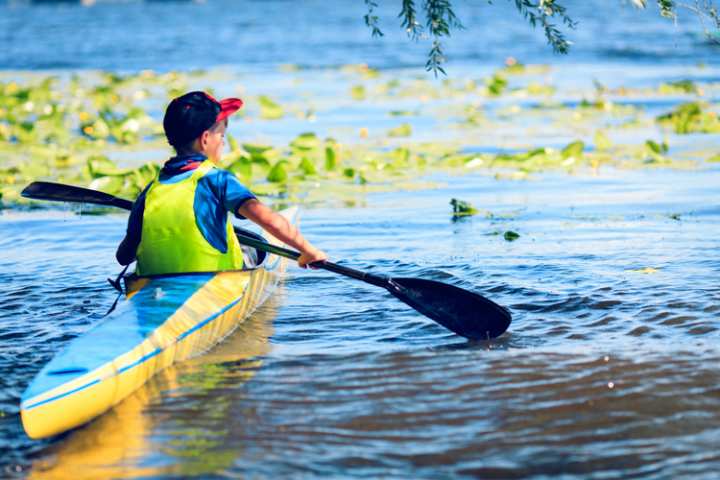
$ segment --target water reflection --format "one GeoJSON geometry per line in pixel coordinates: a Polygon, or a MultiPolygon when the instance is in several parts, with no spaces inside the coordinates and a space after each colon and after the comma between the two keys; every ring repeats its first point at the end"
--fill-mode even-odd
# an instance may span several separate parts
{"type": "MultiPolygon", "coordinates": [[[[223,449],[228,443],[229,431],[224,427],[243,384],[252,378],[262,365],[261,357],[270,351],[269,338],[273,333],[272,320],[277,310],[277,296],[273,296],[269,301],[239,326],[237,330],[214,349],[203,355],[162,371],[124,401],[86,426],[71,432],[35,456],[29,478],[57,479],[98,478],[125,478],[163,474],[186,476],[214,472],[229,467],[242,452],[234,448],[229,450],[223,449]],[[163,458],[147,458],[150,451],[163,458]]],[[[278,287],[277,295],[282,295],[282,287],[278,287]]]]}

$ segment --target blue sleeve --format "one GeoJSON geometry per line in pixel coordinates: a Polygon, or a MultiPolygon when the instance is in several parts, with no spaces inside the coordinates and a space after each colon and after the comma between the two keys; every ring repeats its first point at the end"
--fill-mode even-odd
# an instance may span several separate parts
{"type": "Polygon", "coordinates": [[[118,247],[116,254],[117,261],[122,265],[128,265],[136,259],[136,252],[141,240],[142,224],[145,202],[146,193],[152,183],[152,181],[142,192],[138,197],[133,204],[128,221],[126,235],[118,247]]]}
{"type": "Polygon", "coordinates": [[[256,198],[237,178],[233,173],[215,168],[200,179],[197,186],[194,203],[194,210],[198,227],[205,238],[213,247],[224,253],[227,251],[226,225],[227,219],[227,212],[231,212],[239,218],[245,218],[237,213],[238,208],[247,200],[256,198]]]}
{"type": "Polygon", "coordinates": [[[217,170],[217,174],[210,176],[216,183],[218,188],[216,190],[223,205],[226,210],[233,213],[237,218],[244,219],[244,216],[238,214],[238,209],[242,204],[248,200],[257,198],[247,187],[245,187],[233,173],[225,170],[217,170]]]}

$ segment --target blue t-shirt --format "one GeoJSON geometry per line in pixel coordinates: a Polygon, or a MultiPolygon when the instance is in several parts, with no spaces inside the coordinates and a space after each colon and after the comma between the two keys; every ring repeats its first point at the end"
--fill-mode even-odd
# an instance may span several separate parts
{"type": "MultiPolygon", "coordinates": [[[[233,212],[237,218],[245,218],[237,213],[239,208],[245,201],[256,198],[237,178],[233,173],[214,167],[198,181],[194,202],[194,212],[198,228],[204,237],[211,245],[222,253],[226,253],[228,248],[226,232],[227,211],[233,212]]],[[[126,236],[117,250],[116,257],[121,264],[126,265],[135,260],[137,248],[141,242],[142,225],[146,194],[150,186],[149,184],[134,202],[129,218],[126,236]]],[[[206,156],[199,154],[176,156],[167,161],[160,172],[159,181],[163,184],[175,183],[188,178],[201,163],[206,160],[206,156]]]]}

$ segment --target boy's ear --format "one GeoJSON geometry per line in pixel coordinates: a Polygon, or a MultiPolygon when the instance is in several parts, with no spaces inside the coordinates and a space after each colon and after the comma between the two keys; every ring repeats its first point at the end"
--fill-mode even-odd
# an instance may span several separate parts
{"type": "Polygon", "coordinates": [[[205,130],[200,136],[198,140],[199,140],[200,145],[203,149],[204,150],[207,145],[209,134],[210,136],[210,132],[209,130],[205,130]]]}

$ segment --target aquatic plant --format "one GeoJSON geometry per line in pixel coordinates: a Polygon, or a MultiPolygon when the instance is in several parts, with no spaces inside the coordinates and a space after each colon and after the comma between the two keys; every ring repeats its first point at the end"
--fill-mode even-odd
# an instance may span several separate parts
{"type": "Polygon", "coordinates": [[[679,134],[700,133],[716,133],[720,132],[720,121],[716,112],[704,110],[703,105],[697,102],[691,102],[682,104],[672,111],[657,117],[656,119],[659,124],[671,128],[674,132],[679,134]]]}
{"type": "Polygon", "coordinates": [[[504,232],[503,237],[506,241],[511,242],[516,240],[521,237],[520,236],[517,232],[510,230],[504,232]]]}
{"type": "MultiPolygon", "coordinates": [[[[325,202],[337,200],[342,204],[355,204],[366,192],[434,186],[425,176],[441,172],[455,174],[485,170],[499,179],[523,180],[548,170],[597,172],[605,165],[621,168],[650,168],[654,166],[680,166],[678,161],[670,156],[667,141],[647,140],[631,145],[611,142],[610,135],[621,129],[652,127],[652,121],[638,107],[611,102],[605,96],[609,90],[596,85],[596,99],[579,102],[554,103],[547,99],[521,105],[504,101],[497,106],[481,80],[467,78],[433,83],[421,78],[398,79],[362,66],[341,67],[350,86],[361,76],[364,92],[378,104],[388,101],[387,116],[460,117],[463,130],[457,132],[459,139],[436,141],[423,131],[426,122],[402,123],[383,131],[374,127],[372,138],[367,127],[359,128],[360,137],[347,144],[310,132],[301,133],[285,145],[241,142],[228,133],[229,150],[224,157],[224,165],[257,194],[278,201],[325,202]],[[533,122],[548,126],[555,122],[565,135],[572,131],[577,139],[565,145],[516,147],[510,146],[494,153],[478,153],[466,150],[488,132],[512,129],[533,122]],[[417,107],[397,109],[397,98],[418,101],[417,107]],[[584,142],[590,136],[592,148],[584,142]],[[432,110],[442,104],[442,112],[432,110]]],[[[36,76],[22,84],[15,81],[0,83],[0,193],[4,206],[19,205],[18,191],[32,180],[56,180],[95,188],[131,199],[156,175],[159,165],[156,151],[168,151],[159,122],[150,115],[172,92],[189,84],[193,74],[140,72],[136,74],[118,75],[100,72],[89,78],[72,77],[63,82],[53,76],[36,76]]],[[[533,70],[544,72],[547,67],[508,62],[487,78],[487,82],[506,79],[496,90],[497,96],[526,98],[533,93],[533,70]]],[[[681,106],[657,121],[672,126],[676,123],[689,125],[688,130],[705,129],[716,124],[714,113],[704,106],[681,106]]],[[[286,109],[266,95],[252,98],[245,118],[286,118],[286,109]]],[[[298,119],[309,120],[305,111],[298,119]]]]}
{"type": "Polygon", "coordinates": [[[387,135],[390,137],[409,137],[412,133],[412,129],[411,125],[407,123],[404,123],[387,131],[387,135]]]}
{"type": "Polygon", "coordinates": [[[452,207],[453,212],[453,217],[460,217],[476,215],[479,211],[469,202],[458,199],[453,198],[450,200],[450,204],[452,207]]]}
{"type": "Polygon", "coordinates": [[[698,86],[691,80],[686,79],[673,82],[663,83],[658,88],[659,92],[663,94],[675,94],[679,93],[692,94],[696,94],[700,92],[698,86]]]}
{"type": "Polygon", "coordinates": [[[260,114],[261,118],[272,120],[276,120],[282,118],[285,114],[283,108],[277,103],[269,97],[261,94],[258,98],[260,109],[260,114]]]}

